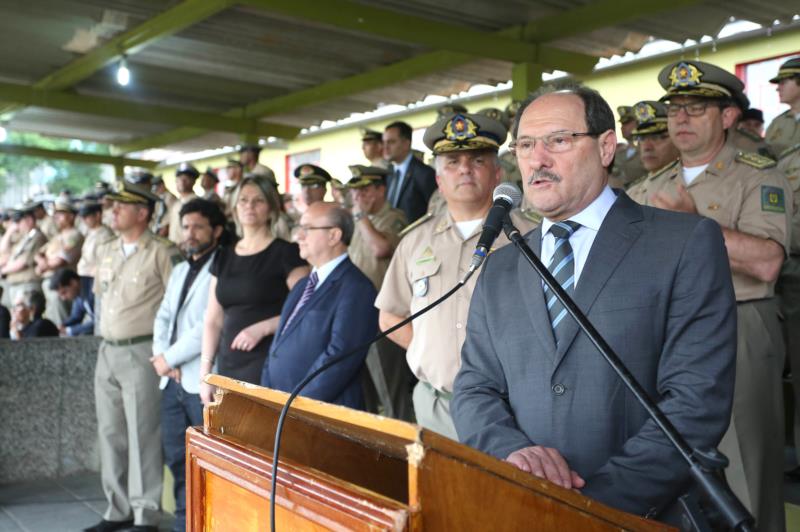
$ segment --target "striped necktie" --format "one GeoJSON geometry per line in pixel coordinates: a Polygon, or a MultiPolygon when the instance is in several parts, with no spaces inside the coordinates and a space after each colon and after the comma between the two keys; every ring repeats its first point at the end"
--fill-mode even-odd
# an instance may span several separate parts
{"type": "MultiPolygon", "coordinates": [[[[564,221],[552,225],[549,231],[553,234],[555,241],[553,256],[548,266],[548,270],[567,293],[571,295],[574,291],[575,281],[574,254],[569,239],[580,226],[578,222],[564,221]]],[[[563,326],[564,319],[567,314],[567,310],[556,297],[554,293],[545,285],[544,290],[545,298],[556,345],[559,341],[559,333],[563,326]]]]}
{"type": "Polygon", "coordinates": [[[283,330],[286,330],[290,324],[305,304],[306,304],[313,294],[318,280],[318,275],[316,271],[313,271],[310,275],[301,297],[295,306],[290,316],[286,321],[283,330]]]}

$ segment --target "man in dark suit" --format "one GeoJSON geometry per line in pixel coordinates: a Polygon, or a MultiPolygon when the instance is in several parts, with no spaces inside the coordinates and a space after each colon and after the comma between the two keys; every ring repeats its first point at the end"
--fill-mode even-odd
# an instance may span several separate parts
{"type": "Polygon", "coordinates": [[[68,268],[62,268],[55,272],[50,281],[50,289],[57,293],[59,299],[63,302],[71,305],[70,315],[59,328],[61,335],[70,336],[90,335],[94,334],[95,313],[94,308],[94,294],[92,288],[92,277],[80,277],[75,270],[68,268]]]}
{"type": "MultiPolygon", "coordinates": [[[[525,236],[530,245],[688,442],[696,448],[716,447],[730,422],[736,345],[736,306],[721,228],[713,220],[636,205],[624,192],[614,193],[607,184],[616,145],[613,113],[599,94],[588,88],[572,85],[565,89],[535,94],[521,107],[514,130],[514,148],[529,201],[544,217],[542,226],[525,236]]],[[[623,385],[578,326],[512,245],[492,253],[485,265],[472,298],[461,367],[454,386],[453,415],[459,439],[531,473],[625,511],[657,516],[685,490],[690,478],[687,465],[623,385]]]]}
{"type": "Polygon", "coordinates": [[[412,223],[426,213],[430,197],[437,188],[434,169],[426,165],[414,156],[411,150],[412,130],[407,123],[399,121],[389,124],[385,129],[383,134],[384,158],[391,162],[390,174],[387,180],[387,199],[392,207],[400,209],[405,212],[408,222],[412,223]]]}
{"type": "MultiPolygon", "coordinates": [[[[312,274],[297,283],[288,296],[282,310],[279,326],[262,373],[261,385],[289,392],[310,373],[331,359],[365,344],[378,333],[378,312],[374,305],[376,293],[373,283],[347,258],[347,249],[354,231],[354,223],[349,212],[335,203],[316,202],[308,208],[301,218],[297,236],[301,256],[313,266],[312,274]]],[[[356,408],[364,408],[360,377],[369,346],[364,346],[361,350],[326,370],[312,380],[301,394],[314,399],[356,408]]]]}

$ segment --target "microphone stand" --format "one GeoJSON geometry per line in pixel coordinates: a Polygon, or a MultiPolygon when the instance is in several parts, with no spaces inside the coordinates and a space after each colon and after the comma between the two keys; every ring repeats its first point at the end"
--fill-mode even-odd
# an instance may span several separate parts
{"type": "Polygon", "coordinates": [[[691,491],[679,499],[683,510],[682,529],[703,532],[718,529],[718,525],[712,528],[710,522],[719,523],[724,528],[745,532],[754,531],[754,519],[732,492],[724,479],[722,472],[728,463],[727,458],[716,449],[702,451],[692,448],[670,421],[588,319],[527,244],[508,216],[503,226],[505,233],[574,319],[613,370],[635,397],[651,418],[687,463],[696,488],[711,505],[713,509],[703,509],[699,503],[697,494],[691,491]]]}

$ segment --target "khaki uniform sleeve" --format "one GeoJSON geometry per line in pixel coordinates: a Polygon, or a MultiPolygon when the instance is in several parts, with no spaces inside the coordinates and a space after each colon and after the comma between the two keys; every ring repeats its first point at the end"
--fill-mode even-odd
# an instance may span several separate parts
{"type": "Polygon", "coordinates": [[[405,317],[410,315],[412,293],[408,275],[407,261],[413,248],[411,240],[407,237],[400,242],[390,263],[380,291],[374,305],[380,310],[399,316],[405,317]]]}
{"type": "Polygon", "coordinates": [[[770,169],[753,173],[748,180],[740,214],[736,223],[736,230],[750,235],[773,240],[781,245],[789,255],[791,218],[793,211],[793,192],[786,179],[778,170],[770,169]]]}
{"type": "Polygon", "coordinates": [[[405,215],[402,211],[397,210],[392,212],[375,227],[389,242],[393,250],[396,249],[401,239],[399,234],[408,224],[405,215]]]}

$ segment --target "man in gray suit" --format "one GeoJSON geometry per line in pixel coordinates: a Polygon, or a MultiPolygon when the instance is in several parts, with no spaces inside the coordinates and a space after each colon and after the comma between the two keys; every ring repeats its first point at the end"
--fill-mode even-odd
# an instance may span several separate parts
{"type": "Polygon", "coordinates": [[[176,504],[174,531],[186,530],[185,498],[185,432],[188,427],[203,425],[203,408],[199,393],[199,378],[201,343],[205,311],[207,306],[211,276],[209,269],[214,257],[226,221],[219,202],[196,198],[181,206],[179,215],[183,236],[182,247],[188,258],[173,269],[165,293],[154,322],[153,356],[150,360],[160,377],[162,439],[165,461],[174,476],[173,490],[176,504]]]}
{"type": "MultiPolygon", "coordinates": [[[[523,178],[527,200],[545,217],[541,226],[525,236],[528,243],[687,440],[693,447],[708,448],[718,444],[730,420],[736,345],[736,309],[730,271],[720,227],[709,219],[640,206],[607,185],[616,146],[613,113],[599,94],[591,89],[573,85],[534,93],[516,115],[513,146],[523,178]]],[[[495,251],[486,262],[472,298],[461,367],[454,385],[453,417],[460,440],[535,475],[628,512],[656,516],[687,488],[689,469],[564,309],[512,245],[495,251]]]]}

